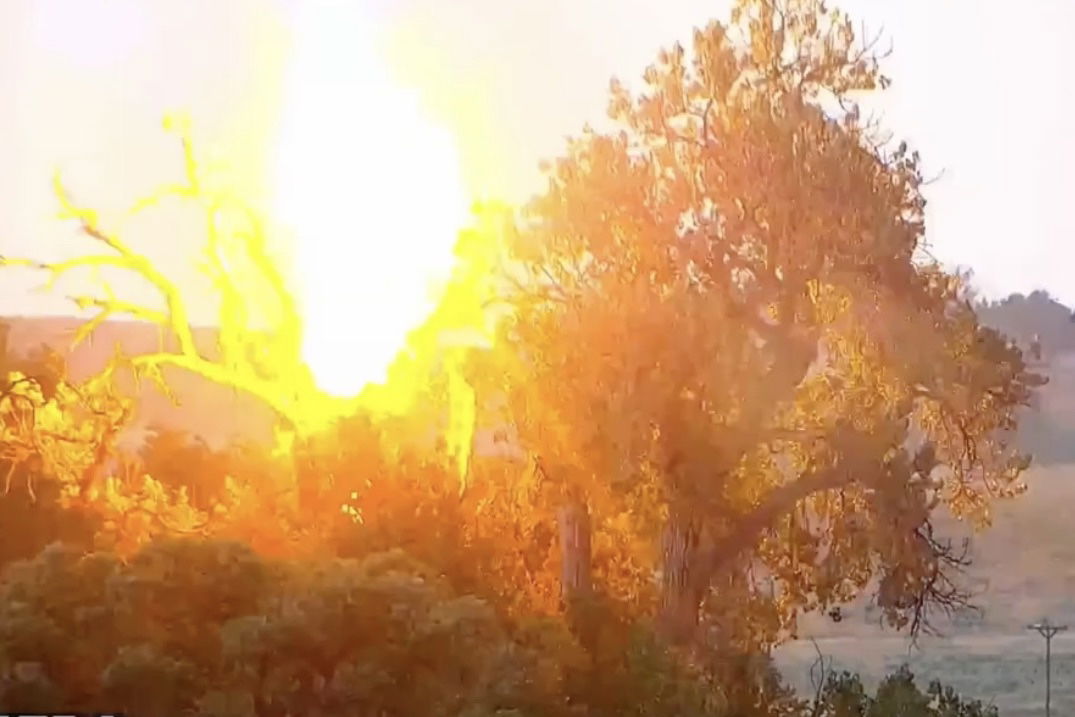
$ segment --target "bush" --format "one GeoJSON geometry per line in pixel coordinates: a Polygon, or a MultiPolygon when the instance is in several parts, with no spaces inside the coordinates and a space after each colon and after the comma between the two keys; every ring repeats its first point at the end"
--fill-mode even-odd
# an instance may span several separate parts
{"type": "Polygon", "coordinates": [[[0,703],[21,709],[124,710],[137,717],[161,715],[420,715],[567,715],[587,700],[585,675],[594,662],[559,619],[533,617],[509,622],[481,599],[455,593],[445,579],[399,551],[382,552],[360,560],[338,559],[315,562],[269,563],[239,543],[171,539],[152,543],[125,563],[107,553],[84,554],[73,548],[54,544],[32,560],[11,564],[0,581],[0,673],[9,676],[0,686],[0,703]]]}
{"type": "Polygon", "coordinates": [[[942,685],[939,681],[932,681],[925,693],[920,690],[910,669],[905,665],[882,681],[873,697],[867,694],[858,676],[846,672],[829,675],[823,690],[810,713],[814,717],[997,717],[998,712],[995,707],[987,706],[976,700],[965,700],[950,687],[942,685]]]}
{"type": "Polygon", "coordinates": [[[989,717],[997,713],[935,684],[922,694],[906,669],[888,678],[870,698],[856,676],[831,675],[817,703],[810,706],[791,695],[767,661],[738,656],[701,666],[665,649],[646,626],[617,613],[614,604],[597,600],[588,614],[595,624],[583,645],[562,618],[533,616],[508,618],[485,600],[456,592],[444,576],[396,549],[361,558],[271,563],[238,542],[169,539],[151,543],[125,562],[108,553],[87,553],[53,544],[34,559],[10,564],[0,581],[0,705],[24,711],[125,710],[133,717],[188,715],[239,717],[383,715],[445,717],[621,717],[628,714],[651,717],[989,717]]]}

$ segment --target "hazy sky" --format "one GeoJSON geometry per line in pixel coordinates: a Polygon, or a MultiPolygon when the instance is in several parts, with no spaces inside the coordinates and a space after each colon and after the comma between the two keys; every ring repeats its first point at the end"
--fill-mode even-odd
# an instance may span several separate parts
{"type": "MultiPolygon", "coordinates": [[[[251,193],[263,192],[288,34],[287,20],[292,0],[0,0],[0,253],[57,257],[85,245],[56,219],[49,181],[52,167],[61,167],[75,196],[113,210],[151,184],[176,178],[178,153],[159,125],[163,112],[179,108],[190,112],[203,147],[235,168],[235,176],[251,193]]],[[[1075,92],[1067,30],[1075,25],[1075,2],[1068,0],[844,0],[843,7],[891,40],[895,50],[886,67],[896,84],[879,103],[887,127],[922,152],[929,173],[945,172],[929,190],[929,239],[939,259],[973,267],[981,286],[992,294],[1042,287],[1075,304],[1075,282],[1069,281],[1075,220],[1068,206],[1075,193],[1075,137],[1069,127],[1075,92]]],[[[419,84],[430,107],[457,133],[470,192],[517,199],[536,186],[536,161],[559,151],[564,134],[576,132],[587,119],[602,119],[609,76],[637,77],[660,45],[689,38],[692,27],[725,13],[726,2],[707,0],[369,0],[368,21],[390,32],[402,77],[419,84]]],[[[153,243],[152,254],[178,266],[197,233],[180,220],[163,216],[133,229],[153,243]]],[[[0,286],[3,313],[55,311],[63,305],[46,297],[24,298],[33,280],[4,273],[0,286]]]]}

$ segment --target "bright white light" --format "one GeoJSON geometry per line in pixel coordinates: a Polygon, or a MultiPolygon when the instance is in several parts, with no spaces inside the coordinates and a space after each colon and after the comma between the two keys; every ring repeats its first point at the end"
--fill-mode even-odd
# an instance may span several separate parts
{"type": "Polygon", "coordinates": [[[295,26],[295,43],[287,83],[277,166],[276,204],[280,218],[295,234],[299,291],[305,322],[303,353],[324,391],[340,395],[355,395],[369,382],[383,382],[388,366],[404,344],[407,333],[423,321],[435,305],[432,283],[444,279],[451,268],[456,232],[465,224],[467,209],[453,137],[425,117],[416,94],[393,85],[355,2],[302,2],[295,26]]]}

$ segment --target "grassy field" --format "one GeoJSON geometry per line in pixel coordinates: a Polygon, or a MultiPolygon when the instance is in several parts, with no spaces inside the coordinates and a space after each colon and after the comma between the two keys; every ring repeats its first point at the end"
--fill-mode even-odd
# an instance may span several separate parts
{"type": "MultiPolygon", "coordinates": [[[[1053,640],[1052,714],[1061,717],[1075,716],[1075,544],[1067,506],[1075,505],[1075,464],[1034,467],[1027,474],[1028,493],[1015,500],[998,505],[991,528],[971,538],[974,561],[963,582],[975,593],[974,602],[983,609],[977,624],[938,625],[948,638],[923,639],[917,649],[910,648],[906,637],[876,628],[876,615],[867,613],[865,600],[849,607],[847,619],[838,625],[815,616],[801,624],[800,636],[813,637],[824,656],[832,659],[835,669],[857,671],[871,684],[906,662],[923,686],[936,677],[971,697],[998,705],[1003,717],[1038,717],[1044,713],[1044,639],[1024,627],[1045,617],[1072,626],[1072,632],[1061,634],[1053,640]]],[[[814,643],[805,639],[783,646],[774,656],[787,681],[804,693],[812,692],[809,671],[817,656],[814,643]]],[[[949,523],[945,535],[970,535],[970,531],[949,523]]]]}

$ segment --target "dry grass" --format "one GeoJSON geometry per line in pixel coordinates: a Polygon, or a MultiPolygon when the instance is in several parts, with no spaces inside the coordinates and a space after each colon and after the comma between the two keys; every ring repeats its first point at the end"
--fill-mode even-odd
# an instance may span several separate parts
{"type": "MultiPolygon", "coordinates": [[[[857,671],[872,684],[904,662],[910,665],[923,684],[938,678],[966,695],[995,703],[1006,717],[1040,716],[1044,693],[1044,641],[1024,626],[1045,616],[1075,626],[1075,542],[1072,538],[1070,506],[1075,506],[1075,465],[1032,468],[1027,477],[1028,494],[999,507],[992,528],[973,538],[974,563],[966,577],[978,590],[976,602],[983,610],[980,622],[969,624],[941,623],[945,637],[922,639],[915,649],[904,636],[880,630],[863,600],[849,609],[849,618],[838,624],[814,617],[805,622],[800,641],[786,645],[777,652],[776,661],[790,683],[805,693],[810,691],[809,670],[817,655],[810,637],[837,668],[857,671]]],[[[1053,643],[1053,714],[1075,715],[1075,633],[1061,634],[1053,643]]]]}

